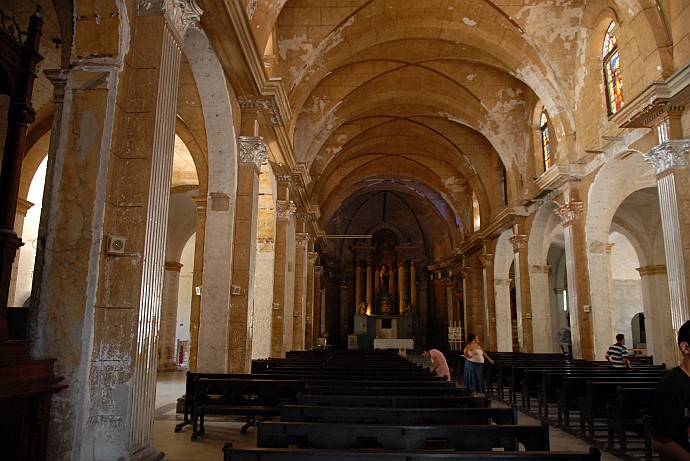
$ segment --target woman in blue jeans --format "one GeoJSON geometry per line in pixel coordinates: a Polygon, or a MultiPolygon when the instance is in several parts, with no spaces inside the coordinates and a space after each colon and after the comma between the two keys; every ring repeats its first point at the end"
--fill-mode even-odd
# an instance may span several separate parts
{"type": "Polygon", "coordinates": [[[466,387],[473,390],[473,396],[484,396],[483,368],[484,360],[488,360],[493,366],[494,362],[481,347],[479,343],[479,339],[475,333],[468,334],[468,343],[464,350],[465,363],[464,370],[464,378],[466,387]]]}

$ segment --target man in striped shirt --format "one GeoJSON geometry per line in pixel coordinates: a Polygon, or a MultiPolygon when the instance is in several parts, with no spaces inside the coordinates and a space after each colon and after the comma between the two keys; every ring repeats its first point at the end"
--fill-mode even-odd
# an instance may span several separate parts
{"type": "Polygon", "coordinates": [[[630,368],[630,363],[628,359],[628,351],[625,345],[625,339],[623,334],[616,334],[616,344],[611,345],[608,350],[605,357],[611,363],[614,368],[630,368]]]}

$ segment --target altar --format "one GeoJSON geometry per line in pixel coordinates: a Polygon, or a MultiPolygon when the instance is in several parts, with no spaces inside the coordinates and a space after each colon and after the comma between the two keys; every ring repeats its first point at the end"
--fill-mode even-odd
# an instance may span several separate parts
{"type": "Polygon", "coordinates": [[[419,335],[419,321],[416,316],[408,315],[354,315],[354,331],[349,340],[349,349],[391,349],[406,350],[421,346],[423,339],[419,335]]]}

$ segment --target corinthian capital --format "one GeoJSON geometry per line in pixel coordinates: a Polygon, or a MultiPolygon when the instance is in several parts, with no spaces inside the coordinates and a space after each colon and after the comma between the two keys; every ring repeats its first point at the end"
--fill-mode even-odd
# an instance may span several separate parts
{"type": "Polygon", "coordinates": [[[245,164],[252,163],[259,170],[261,165],[268,157],[268,152],[266,144],[264,142],[262,137],[239,136],[238,142],[239,146],[240,162],[245,164]]]}
{"type": "Polygon", "coordinates": [[[558,207],[554,212],[560,217],[563,227],[566,227],[582,219],[582,202],[570,202],[558,207]]]}
{"type": "Polygon", "coordinates": [[[483,267],[486,268],[490,267],[493,263],[494,259],[494,255],[492,254],[483,254],[479,256],[480,263],[481,262],[483,267]]]}
{"type": "Polygon", "coordinates": [[[519,250],[523,250],[527,248],[528,244],[528,240],[527,235],[522,234],[518,234],[513,236],[508,239],[511,244],[514,252],[518,252],[519,250]]]}
{"type": "Polygon", "coordinates": [[[661,174],[672,168],[684,166],[688,166],[688,152],[690,149],[690,140],[673,140],[664,142],[653,148],[644,157],[648,162],[654,166],[657,175],[661,174]]]}
{"type": "Polygon", "coordinates": [[[183,39],[188,28],[193,27],[198,23],[203,12],[198,6],[194,0],[139,0],[138,5],[138,13],[141,15],[164,15],[173,27],[180,40],[183,39]]]}
{"type": "Polygon", "coordinates": [[[279,220],[288,220],[295,213],[296,209],[296,205],[292,201],[286,200],[277,200],[276,203],[277,216],[279,220]]]}

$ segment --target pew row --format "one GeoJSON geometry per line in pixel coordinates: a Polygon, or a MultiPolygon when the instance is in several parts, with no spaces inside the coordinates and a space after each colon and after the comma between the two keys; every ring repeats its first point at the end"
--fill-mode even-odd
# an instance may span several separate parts
{"type": "Polygon", "coordinates": [[[526,451],[546,451],[550,450],[549,439],[549,426],[545,424],[538,426],[500,425],[397,425],[375,424],[333,424],[325,423],[257,421],[257,447],[268,448],[286,448],[294,445],[300,448],[348,449],[361,448],[375,448],[389,450],[453,449],[459,451],[489,451],[493,449],[520,450],[520,443],[526,451]]]}
{"type": "Polygon", "coordinates": [[[223,447],[224,461],[369,461],[373,460],[394,461],[434,461],[438,460],[449,461],[599,461],[601,457],[600,451],[592,447],[588,453],[568,452],[533,451],[528,452],[508,451],[474,451],[466,452],[446,451],[400,452],[373,450],[350,450],[306,449],[284,448],[252,448],[246,449],[234,448],[230,442],[223,447]]]}

